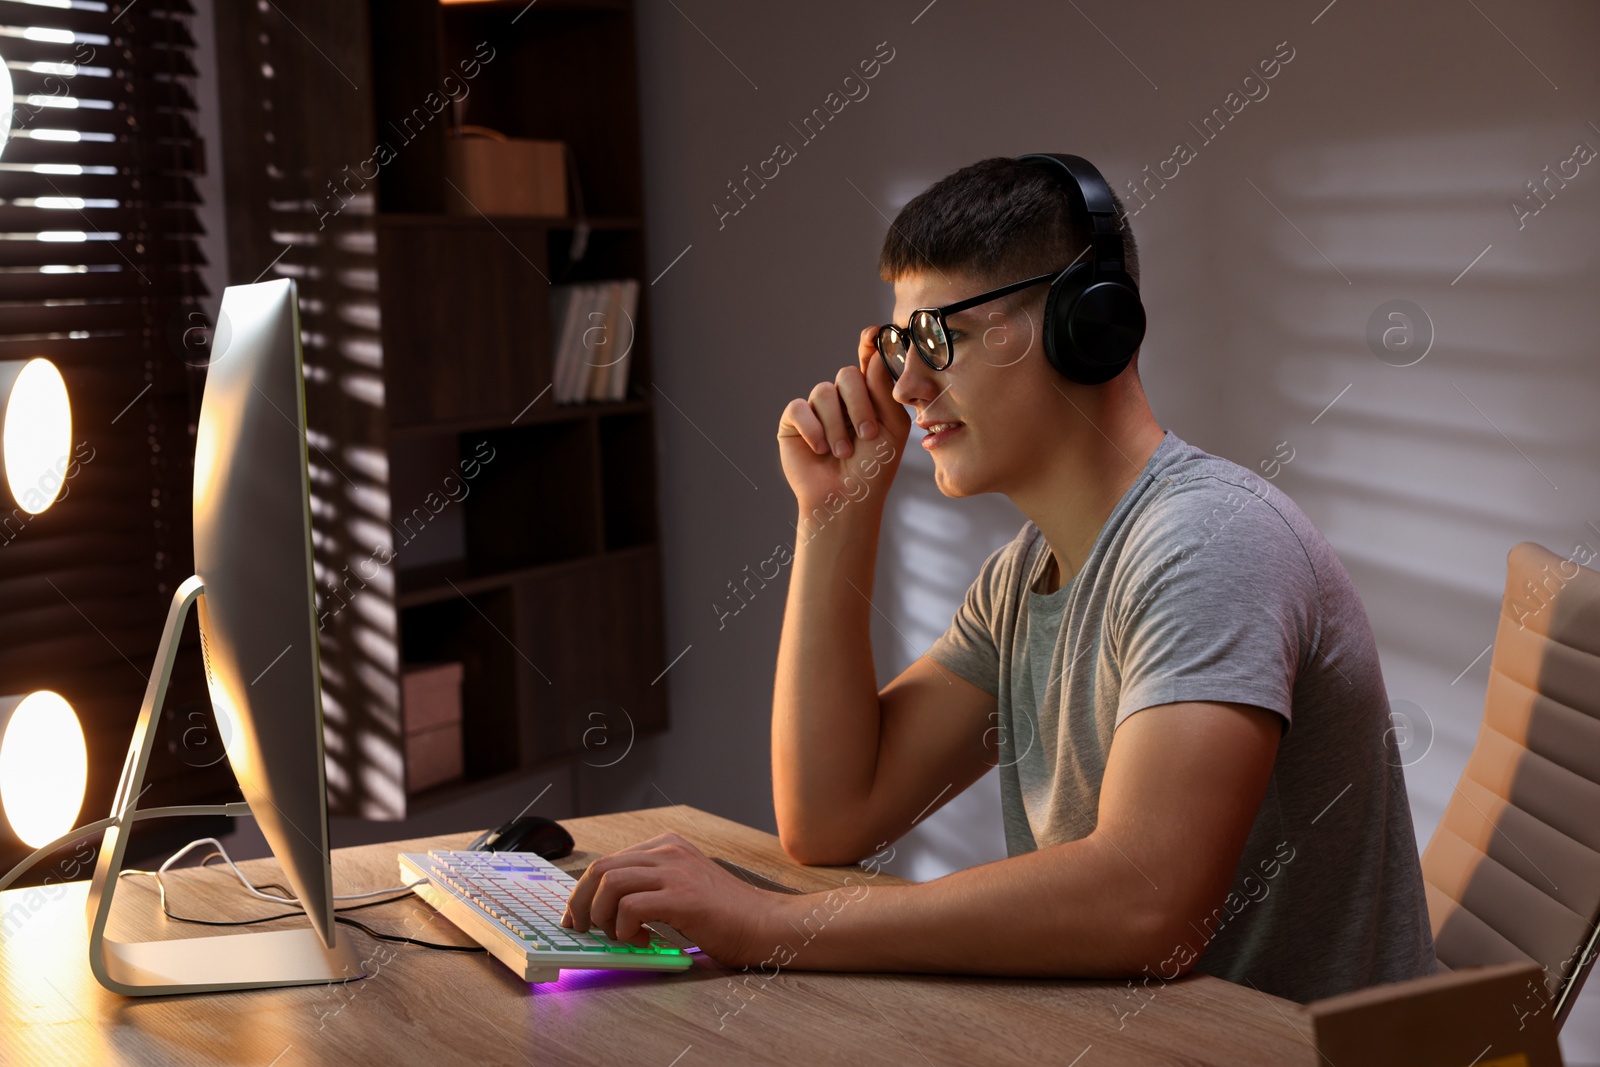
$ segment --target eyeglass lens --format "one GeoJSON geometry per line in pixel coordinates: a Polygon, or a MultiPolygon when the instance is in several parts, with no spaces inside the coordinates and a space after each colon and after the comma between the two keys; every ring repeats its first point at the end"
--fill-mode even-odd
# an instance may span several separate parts
{"type": "Polygon", "coordinates": [[[948,367],[951,361],[948,339],[937,315],[931,311],[914,312],[910,322],[910,330],[913,341],[934,367],[941,369],[948,367]]]}
{"type": "Polygon", "coordinates": [[[892,377],[897,379],[904,370],[909,351],[906,335],[900,328],[890,326],[882,329],[878,337],[878,346],[892,373],[892,377]]]}

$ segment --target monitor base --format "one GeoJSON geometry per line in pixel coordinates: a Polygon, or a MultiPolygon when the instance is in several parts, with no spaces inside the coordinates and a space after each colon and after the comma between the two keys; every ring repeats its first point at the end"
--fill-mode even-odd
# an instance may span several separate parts
{"type": "Polygon", "coordinates": [[[138,817],[137,803],[155,740],[156,722],[168,688],[183,623],[205,586],[198,576],[191,576],[175,591],[110,815],[116,821],[105,833],[88,893],[89,959],[93,975],[107,989],[126,996],[161,995],[341,982],[366,976],[353,942],[330,928],[327,944],[310,928],[142,942],[119,942],[107,937],[106,929],[126,850],[126,831],[138,817]]]}
{"type": "Polygon", "coordinates": [[[112,991],[129,996],[190,993],[341,982],[365,977],[359,953],[350,937],[339,937],[330,949],[313,930],[303,928],[161,941],[124,943],[102,938],[97,978],[112,991]]]}

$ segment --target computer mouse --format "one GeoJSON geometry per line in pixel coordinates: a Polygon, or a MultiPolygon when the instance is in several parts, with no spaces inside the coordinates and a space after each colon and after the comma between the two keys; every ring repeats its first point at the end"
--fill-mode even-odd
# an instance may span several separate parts
{"type": "Polygon", "coordinates": [[[473,846],[475,850],[505,852],[531,852],[550,860],[567,856],[574,849],[574,840],[565,828],[555,821],[536,815],[525,815],[513,819],[494,832],[474,842],[473,846]]]}

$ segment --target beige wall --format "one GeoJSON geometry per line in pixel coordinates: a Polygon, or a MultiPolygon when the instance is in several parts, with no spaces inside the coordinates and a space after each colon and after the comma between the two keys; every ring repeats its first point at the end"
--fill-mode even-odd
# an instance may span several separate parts
{"type": "MultiPolygon", "coordinates": [[[[977,5],[957,1],[753,6],[714,0],[639,5],[652,269],[672,268],[651,288],[661,450],[669,657],[690,648],[667,675],[676,723],[671,735],[584,779],[585,806],[690,803],[771,828],[768,716],[784,579],[771,584],[719,630],[716,602],[788,534],[794,508],[771,439],[782,405],[852,358],[857,328],[884,319],[892,301],[873,268],[886,219],[926,184],[977,157],[1042,150],[1071,151],[1093,159],[1116,185],[1160,168],[1180,139],[1196,150],[1135,217],[1151,326],[1140,363],[1157,417],[1183,438],[1253,468],[1286,440],[1295,457],[1277,479],[1329,537],[1360,588],[1376,630],[1391,698],[1417,707],[1408,778],[1419,841],[1431,834],[1477,731],[1489,656],[1465,670],[1492,639],[1507,550],[1527,538],[1566,555],[1580,539],[1600,549],[1599,370],[1592,358],[1600,166],[1587,165],[1521,226],[1510,204],[1582,142],[1600,147],[1595,46],[1600,13],[1591,3],[1376,3],[977,5]],[[1437,336],[1425,359],[1409,368],[1380,363],[1364,340],[1368,316],[1390,299],[1412,300],[1430,316],[1437,336]],[[780,140],[796,154],[735,216],[725,183],[759,167],[780,140]],[[794,128],[834,90],[857,95],[807,144],[794,128]],[[843,79],[887,41],[894,56],[863,89],[843,79]],[[1254,94],[1209,143],[1189,126],[1254,94]],[[1260,61],[1294,50],[1267,83],[1243,82],[1260,61]]],[[[891,499],[878,581],[874,652],[885,682],[939,634],[982,558],[1022,522],[1004,499],[942,499],[914,442],[891,499]]],[[[993,778],[926,822],[902,848],[907,870],[926,876],[1003,854],[993,778]]],[[[1600,1014],[1592,988],[1564,1034],[1569,1061],[1600,1064],[1600,1014]]]]}

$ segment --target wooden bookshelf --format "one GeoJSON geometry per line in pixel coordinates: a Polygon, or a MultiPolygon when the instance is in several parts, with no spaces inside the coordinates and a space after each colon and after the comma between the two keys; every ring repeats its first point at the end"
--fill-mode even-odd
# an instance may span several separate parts
{"type": "Polygon", "coordinates": [[[459,554],[395,572],[402,662],[463,661],[466,778],[487,781],[581,752],[589,711],[623,709],[638,732],[662,729],[668,720],[663,689],[650,684],[664,665],[653,424],[647,330],[640,330],[631,357],[630,387],[623,402],[557,406],[553,399],[549,290],[552,283],[644,275],[643,206],[632,7],[630,3],[460,4],[375,0],[371,8],[376,125],[381,137],[454,73],[464,121],[517,137],[566,140],[575,154],[589,231],[587,252],[575,263],[569,260],[576,220],[445,214],[444,128],[437,120],[395,156],[378,187],[377,251],[392,462],[416,464],[391,478],[394,522],[414,506],[397,489],[445,475],[451,460],[492,453],[460,506],[459,554]]]}
{"type": "MultiPolygon", "coordinates": [[[[226,143],[233,280],[244,281],[278,251],[266,235],[295,195],[326,211],[331,186],[382,143],[395,150],[361,190],[369,207],[341,210],[318,241],[289,248],[280,268],[300,278],[304,327],[324,331],[319,346],[308,346],[308,413],[314,442],[326,438],[343,458],[356,446],[365,468],[382,467],[393,556],[388,578],[359,590],[361,620],[342,611],[321,641],[326,688],[339,712],[330,718],[330,811],[396,818],[580,758],[596,712],[641,736],[668,726],[665,686],[652,684],[666,666],[647,298],[641,291],[624,400],[563,405],[553,402],[550,285],[628,277],[647,281],[633,7],[629,0],[443,3],[438,0],[279,0],[279,4],[218,7],[219,42],[274,73],[257,85],[278,128],[304,126],[303,139],[232,137],[226,143]],[[576,160],[588,233],[586,254],[571,257],[579,218],[490,217],[446,212],[445,139],[454,108],[416,110],[454,84],[465,121],[513,136],[566,141],[576,160]],[[395,802],[395,781],[404,782],[399,676],[408,665],[461,661],[465,778],[395,802]],[[336,352],[381,348],[381,401],[374,413],[338,387],[360,371],[336,352]],[[337,313],[337,278],[375,276],[375,312],[337,313]],[[291,22],[317,41],[325,56],[288,37],[291,22]],[[330,100],[346,115],[336,130],[318,116],[330,100]],[[351,336],[365,318],[375,318],[369,336],[351,336]]],[[[349,459],[326,484],[332,516],[361,512],[367,481],[349,459]]],[[[361,548],[356,519],[319,539],[319,567],[336,575],[361,548]]],[[[237,85],[223,87],[225,129],[259,120],[261,99],[237,85]]]]}

